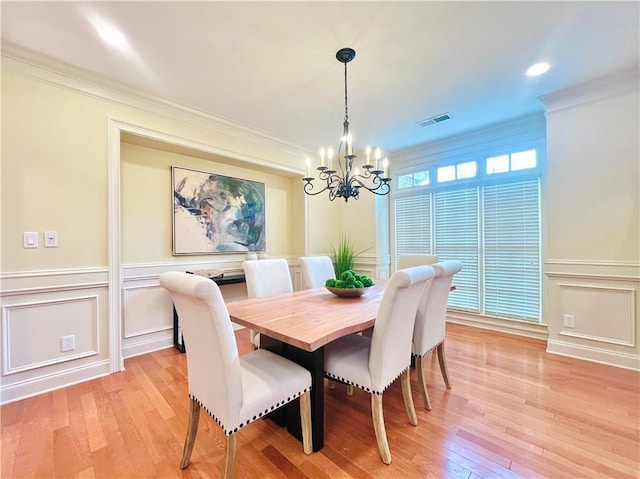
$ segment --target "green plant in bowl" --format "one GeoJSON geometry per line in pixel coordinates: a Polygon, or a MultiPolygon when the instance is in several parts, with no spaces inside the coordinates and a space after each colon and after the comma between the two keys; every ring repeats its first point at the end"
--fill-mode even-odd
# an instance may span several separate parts
{"type": "Polygon", "coordinates": [[[340,275],[339,279],[329,279],[324,283],[327,290],[337,296],[350,298],[362,296],[368,288],[374,284],[372,280],[367,275],[360,275],[353,270],[346,270],[340,275]]]}
{"type": "Polygon", "coordinates": [[[337,246],[331,248],[330,254],[332,259],[335,274],[337,279],[341,279],[343,273],[349,270],[353,271],[354,263],[355,258],[367,249],[357,253],[353,244],[346,234],[347,233],[343,233],[337,246]]]}

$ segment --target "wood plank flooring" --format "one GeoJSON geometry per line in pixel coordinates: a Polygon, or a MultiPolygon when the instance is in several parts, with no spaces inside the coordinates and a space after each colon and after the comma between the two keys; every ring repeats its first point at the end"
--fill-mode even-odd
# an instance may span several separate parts
{"type": "MultiPolygon", "coordinates": [[[[446,391],[435,354],[424,359],[425,369],[433,409],[425,411],[416,385],[417,374],[412,370],[412,388],[419,421],[417,428],[410,425],[404,408],[399,379],[383,396],[385,419],[393,463],[387,467],[379,460],[371,417],[369,395],[357,389],[350,398],[341,386],[326,391],[325,448],[306,457],[301,444],[269,420],[260,420],[242,429],[239,433],[236,478],[453,478],[457,479],[502,478],[606,478],[623,479],[640,478],[640,373],[545,353],[545,342],[451,324],[447,325],[446,355],[453,388],[446,391]]],[[[123,372],[10,404],[1,407],[1,478],[219,478],[223,460],[223,434],[207,413],[200,414],[200,426],[189,468],[178,469],[188,421],[186,356],[171,348],[126,360],[123,372]]],[[[246,329],[236,333],[241,354],[251,350],[246,329]]]]}

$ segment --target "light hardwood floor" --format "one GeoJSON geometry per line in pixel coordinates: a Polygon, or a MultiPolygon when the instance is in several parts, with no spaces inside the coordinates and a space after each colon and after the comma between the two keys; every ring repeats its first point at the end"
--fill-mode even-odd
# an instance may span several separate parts
{"type": "MultiPolygon", "coordinates": [[[[306,457],[301,444],[269,420],[259,420],[239,432],[236,478],[280,477],[303,478],[537,478],[640,478],[640,373],[547,354],[544,342],[450,324],[447,328],[446,356],[453,389],[445,390],[435,354],[424,361],[433,410],[423,409],[416,382],[417,375],[412,370],[412,384],[419,422],[417,427],[409,425],[398,380],[384,395],[385,420],[393,461],[388,467],[379,460],[371,418],[369,394],[356,390],[350,398],[340,386],[326,392],[325,448],[306,457]]],[[[1,411],[1,478],[219,478],[223,459],[223,435],[207,413],[200,414],[200,427],[189,468],[178,469],[188,420],[186,357],[172,348],[127,360],[124,372],[3,406],[1,411]]],[[[238,333],[239,349],[245,353],[250,347],[246,330],[238,333]]]]}

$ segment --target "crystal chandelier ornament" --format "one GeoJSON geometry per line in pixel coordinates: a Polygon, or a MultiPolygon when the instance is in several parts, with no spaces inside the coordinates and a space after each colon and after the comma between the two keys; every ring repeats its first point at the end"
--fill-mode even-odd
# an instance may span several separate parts
{"type": "Polygon", "coordinates": [[[366,152],[366,163],[362,165],[363,173],[357,167],[353,171],[353,162],[358,156],[353,154],[352,136],[349,129],[347,85],[347,64],[355,58],[355,51],[350,48],[342,48],[336,54],[337,60],[344,64],[345,113],[343,127],[343,134],[337,152],[335,160],[332,146],[320,149],[320,165],[316,168],[319,173],[318,178],[323,182],[320,189],[316,191],[312,182],[317,178],[311,176],[311,159],[307,156],[306,161],[307,173],[304,182],[304,192],[309,195],[317,195],[327,191],[331,201],[337,198],[342,198],[347,202],[350,198],[359,199],[359,193],[362,188],[378,195],[385,195],[389,193],[390,189],[388,173],[388,162],[387,158],[381,161],[381,152],[379,148],[373,150],[367,145],[366,152]],[[372,164],[372,152],[375,162],[372,164]]]}

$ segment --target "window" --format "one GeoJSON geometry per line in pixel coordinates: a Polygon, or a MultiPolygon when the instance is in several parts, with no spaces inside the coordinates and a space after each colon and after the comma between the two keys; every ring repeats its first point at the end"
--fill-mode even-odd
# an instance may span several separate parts
{"type": "Polygon", "coordinates": [[[442,166],[437,168],[437,179],[438,183],[442,183],[457,180],[472,178],[476,177],[477,168],[477,164],[474,160],[470,162],[465,162],[454,165],[442,166]]]}
{"type": "Polygon", "coordinates": [[[412,189],[414,182],[403,187],[399,181],[395,202],[395,259],[402,254],[437,254],[441,260],[454,259],[462,261],[463,269],[455,277],[456,290],[451,293],[448,306],[453,309],[503,318],[540,322],[541,275],[539,162],[536,149],[519,149],[512,152],[485,157],[482,161],[464,161],[454,164],[434,164],[429,170],[435,172],[436,183],[420,189],[412,189]]]}
{"type": "Polygon", "coordinates": [[[455,275],[456,287],[455,294],[450,294],[450,300],[449,305],[458,309],[474,312],[479,312],[478,283],[478,262],[479,252],[478,229],[478,189],[474,187],[439,191],[434,194],[434,252],[439,256],[439,260],[456,259],[463,263],[463,269],[455,275]]]}
{"type": "Polygon", "coordinates": [[[488,158],[486,163],[487,167],[486,169],[487,175],[512,171],[524,170],[534,168],[537,166],[536,149],[513,153],[510,155],[503,155],[496,157],[488,158]]]}
{"type": "Polygon", "coordinates": [[[418,186],[428,185],[430,181],[429,178],[429,171],[422,171],[420,172],[415,172],[410,174],[400,175],[398,178],[398,188],[405,188],[409,187],[418,186]]]}
{"type": "Polygon", "coordinates": [[[520,319],[537,319],[540,315],[540,228],[539,183],[537,179],[490,185],[483,188],[484,258],[484,309],[487,314],[520,319]]]}
{"type": "Polygon", "coordinates": [[[431,200],[431,194],[424,194],[398,198],[395,202],[395,227],[397,232],[395,245],[396,255],[407,254],[429,254],[430,250],[431,227],[430,222],[431,214],[430,210],[431,200]]]}

